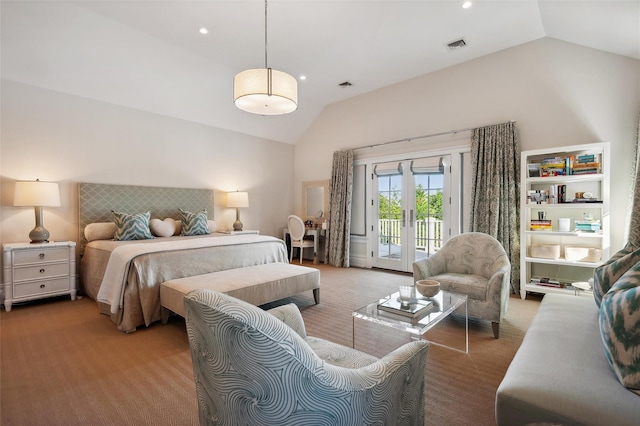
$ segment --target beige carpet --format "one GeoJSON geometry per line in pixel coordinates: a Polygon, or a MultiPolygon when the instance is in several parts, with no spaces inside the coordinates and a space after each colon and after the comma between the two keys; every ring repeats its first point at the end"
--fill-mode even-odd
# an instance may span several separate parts
{"type": "MultiPolygon", "coordinates": [[[[72,302],[65,297],[15,306],[11,312],[0,313],[0,423],[4,426],[19,425],[194,425],[198,423],[189,349],[183,319],[174,316],[168,325],[155,324],[131,334],[120,333],[107,317],[100,315],[94,302],[86,298],[72,302]]],[[[494,411],[495,392],[539,304],[537,299],[524,301],[512,296],[508,314],[501,327],[501,339],[493,339],[490,323],[469,321],[469,355],[432,345],[427,361],[425,425],[495,425],[494,411]]],[[[310,292],[292,298],[302,311],[309,334],[347,345],[352,343],[352,311],[392,292],[401,284],[412,283],[411,275],[353,268],[343,269],[321,265],[321,304],[315,306],[310,292]]],[[[437,325],[427,338],[445,342],[461,342],[464,323],[457,317],[437,325]]],[[[379,350],[399,335],[386,329],[374,336],[372,349],[379,350]]]]}

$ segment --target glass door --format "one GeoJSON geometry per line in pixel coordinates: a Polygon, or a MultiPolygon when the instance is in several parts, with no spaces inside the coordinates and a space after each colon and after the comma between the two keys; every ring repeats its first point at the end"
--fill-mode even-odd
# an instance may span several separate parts
{"type": "Polygon", "coordinates": [[[375,164],[373,176],[374,210],[374,229],[372,229],[376,242],[374,246],[372,266],[400,271],[411,272],[413,261],[429,256],[440,248],[449,231],[449,183],[450,169],[449,156],[438,156],[388,163],[375,164]]]}

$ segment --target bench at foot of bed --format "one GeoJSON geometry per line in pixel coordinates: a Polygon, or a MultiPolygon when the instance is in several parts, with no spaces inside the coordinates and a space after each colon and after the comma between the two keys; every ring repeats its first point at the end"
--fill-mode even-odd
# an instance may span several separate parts
{"type": "Polygon", "coordinates": [[[320,271],[316,269],[287,263],[268,263],[258,265],[227,270],[201,275],[172,280],[162,283],[160,289],[160,296],[162,308],[162,324],[166,323],[171,311],[184,317],[184,304],[183,299],[186,294],[195,289],[209,289],[224,293],[257,306],[285,298],[312,289],[316,305],[320,300],[320,271]]]}

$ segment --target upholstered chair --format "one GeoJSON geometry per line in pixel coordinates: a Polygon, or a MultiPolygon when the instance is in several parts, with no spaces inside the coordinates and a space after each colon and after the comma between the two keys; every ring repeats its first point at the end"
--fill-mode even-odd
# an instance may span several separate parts
{"type": "Polygon", "coordinates": [[[367,424],[390,425],[424,425],[424,376],[429,343],[425,341],[410,342],[380,359],[340,345],[306,335],[303,319],[296,305],[292,304],[266,311],[227,295],[210,290],[196,290],[185,296],[186,322],[195,378],[200,425],[363,425],[367,424]]]}
{"type": "Polygon", "coordinates": [[[430,279],[440,282],[442,290],[468,295],[468,312],[469,316],[491,321],[494,337],[499,339],[499,325],[508,308],[511,265],[507,255],[500,242],[486,233],[470,232],[451,237],[440,250],[427,258],[419,260],[413,263],[413,276],[415,280],[430,279]]]}

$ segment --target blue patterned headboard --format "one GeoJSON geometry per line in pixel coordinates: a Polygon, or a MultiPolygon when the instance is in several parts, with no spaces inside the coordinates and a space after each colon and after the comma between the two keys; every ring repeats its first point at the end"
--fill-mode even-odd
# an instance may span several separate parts
{"type": "Polygon", "coordinates": [[[87,242],[84,236],[84,229],[87,224],[98,222],[113,222],[112,210],[132,213],[151,212],[151,217],[163,219],[168,217],[179,219],[178,208],[193,211],[207,210],[209,219],[213,219],[214,204],[213,190],[207,189],[173,188],[85,183],[79,183],[78,188],[79,210],[79,251],[81,255],[87,242]]]}

